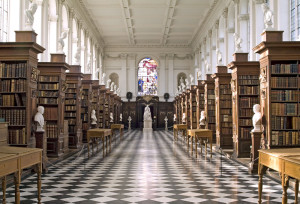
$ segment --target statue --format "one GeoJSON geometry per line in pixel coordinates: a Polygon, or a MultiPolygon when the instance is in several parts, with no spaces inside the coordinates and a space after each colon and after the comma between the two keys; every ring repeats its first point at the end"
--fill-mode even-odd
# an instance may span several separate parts
{"type": "Polygon", "coordinates": [[[117,91],[117,95],[120,96],[120,88],[118,88],[117,91]]]}
{"type": "Polygon", "coordinates": [[[198,122],[200,122],[200,126],[203,126],[201,125],[205,126],[206,124],[206,122],[205,111],[201,111],[200,121],[198,122]]]}
{"type": "Polygon", "coordinates": [[[128,118],[128,130],[131,130],[131,123],[132,119],[130,115],[128,118]]]}
{"type": "Polygon", "coordinates": [[[26,25],[25,30],[33,30],[32,25],[33,27],[34,19],[34,14],[35,14],[37,9],[37,5],[36,0],[33,0],[30,5],[29,8],[30,9],[26,9],[25,14],[27,18],[27,20],[25,25],[25,27],[26,25]]]}
{"type": "Polygon", "coordinates": [[[110,85],[111,79],[108,79],[106,83],[106,88],[109,89],[110,85]]]}
{"type": "Polygon", "coordinates": [[[114,94],[117,94],[117,85],[114,85],[114,94]]]}
{"type": "Polygon", "coordinates": [[[182,92],[186,91],[186,87],[184,83],[182,81],[181,86],[181,90],[182,92]]]}
{"type": "Polygon", "coordinates": [[[254,129],[252,129],[252,132],[261,132],[263,131],[262,122],[262,116],[260,110],[261,109],[259,104],[255,104],[253,107],[253,110],[254,114],[252,118],[253,125],[254,129]]]}
{"type": "Polygon", "coordinates": [[[185,125],[186,121],[186,117],[185,113],[183,113],[182,118],[182,123],[184,123],[185,125]]]}
{"type": "Polygon", "coordinates": [[[152,122],[151,112],[149,106],[150,105],[147,105],[144,110],[144,121],[151,120],[152,122]]]}
{"type": "Polygon", "coordinates": [[[182,93],[181,86],[180,84],[178,87],[178,93],[181,94],[182,93]]]}
{"type": "Polygon", "coordinates": [[[165,130],[168,131],[168,119],[166,115],[164,120],[165,122],[165,130]]]}
{"type": "Polygon", "coordinates": [[[120,113],[120,121],[122,124],[122,113],[120,113]]]}
{"type": "Polygon", "coordinates": [[[184,83],[184,81],[182,77],[180,79],[180,84],[184,83]]]}
{"type": "Polygon", "coordinates": [[[235,45],[235,52],[242,52],[241,47],[241,43],[243,42],[238,33],[234,33],[235,45]]]}
{"type": "Polygon", "coordinates": [[[112,91],[113,93],[114,89],[114,82],[112,82],[110,86],[110,91],[112,91]]]}
{"type": "Polygon", "coordinates": [[[222,55],[221,51],[217,48],[216,50],[217,58],[217,65],[222,65],[222,55]]]}
{"type": "Polygon", "coordinates": [[[91,69],[91,53],[88,53],[88,58],[87,56],[88,60],[87,67],[87,71],[90,71],[91,69]]]}
{"type": "Polygon", "coordinates": [[[64,53],[63,48],[64,50],[64,44],[65,46],[64,41],[64,39],[67,37],[69,29],[67,29],[65,30],[61,33],[60,39],[59,37],[58,42],[58,51],[56,52],[60,53],[64,53]]]}
{"type": "Polygon", "coordinates": [[[206,71],[209,72],[210,70],[210,65],[206,59],[205,61],[206,71]]]}
{"type": "Polygon", "coordinates": [[[271,10],[270,9],[269,5],[267,3],[263,3],[262,6],[262,8],[264,16],[264,20],[265,30],[273,30],[272,25],[273,27],[273,23],[272,20],[273,14],[271,10]]]}
{"type": "Polygon", "coordinates": [[[106,74],[104,73],[103,72],[102,77],[101,85],[105,85],[105,80],[106,74]]]}
{"type": "Polygon", "coordinates": [[[178,89],[177,90],[176,88],[175,97],[178,96],[178,89]]]}
{"type": "Polygon", "coordinates": [[[34,121],[38,122],[37,123],[37,127],[36,131],[39,132],[44,132],[45,130],[43,129],[44,125],[44,119],[43,115],[44,111],[44,107],[42,106],[38,106],[37,109],[37,113],[35,114],[34,121]]]}
{"type": "Polygon", "coordinates": [[[173,119],[174,123],[176,123],[176,118],[177,120],[176,115],[177,114],[174,114],[173,119]]]}
{"type": "Polygon", "coordinates": [[[96,120],[97,121],[96,113],[95,110],[92,110],[91,115],[91,123],[92,125],[96,125],[97,124],[96,120]]]}
{"type": "Polygon", "coordinates": [[[186,77],[185,81],[186,85],[185,83],[186,86],[186,89],[190,89],[190,85],[188,79],[186,77]]]}
{"type": "Polygon", "coordinates": [[[190,82],[192,86],[194,83],[194,78],[192,74],[188,75],[190,76],[190,82]]]}
{"type": "Polygon", "coordinates": [[[110,114],[110,123],[113,123],[114,119],[113,117],[113,113],[111,111],[110,114]]]}
{"type": "Polygon", "coordinates": [[[80,53],[81,49],[78,45],[76,52],[74,56],[75,60],[75,65],[79,65],[80,63],[80,56],[81,58],[80,53]]]}

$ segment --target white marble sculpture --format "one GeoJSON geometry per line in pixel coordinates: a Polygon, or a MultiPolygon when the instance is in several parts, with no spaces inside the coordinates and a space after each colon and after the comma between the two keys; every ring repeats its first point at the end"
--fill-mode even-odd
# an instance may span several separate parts
{"type": "Polygon", "coordinates": [[[194,83],[194,77],[191,73],[189,76],[190,76],[190,82],[192,86],[194,83]]]}
{"type": "Polygon", "coordinates": [[[120,113],[120,120],[121,124],[123,120],[122,117],[122,113],[120,113]]]}
{"type": "Polygon", "coordinates": [[[92,125],[96,125],[97,123],[97,119],[95,110],[92,110],[91,115],[91,123],[92,125]]]}
{"type": "Polygon", "coordinates": [[[186,117],[185,113],[183,113],[182,117],[182,121],[185,125],[186,121],[186,117]]]}
{"type": "Polygon", "coordinates": [[[190,89],[190,84],[187,78],[186,77],[185,82],[186,83],[185,86],[186,84],[186,89],[190,89]]]}
{"type": "Polygon", "coordinates": [[[149,105],[147,105],[144,110],[144,121],[147,120],[151,120],[152,121],[151,113],[149,105]]]}
{"type": "Polygon", "coordinates": [[[29,7],[30,8],[25,10],[25,14],[27,18],[27,20],[25,24],[25,30],[33,30],[32,25],[33,27],[34,19],[34,14],[35,14],[37,9],[37,5],[36,0],[34,0],[30,3],[29,7]]]}
{"type": "Polygon", "coordinates": [[[206,125],[206,122],[205,111],[201,111],[200,122],[199,120],[200,126],[202,125],[206,125]]]}
{"type": "Polygon", "coordinates": [[[174,123],[176,123],[176,118],[177,120],[176,114],[174,114],[173,119],[174,123]]]}
{"type": "Polygon", "coordinates": [[[106,83],[106,88],[109,89],[110,87],[111,79],[108,79],[106,83]]]}
{"type": "Polygon", "coordinates": [[[261,108],[259,104],[255,104],[253,107],[253,110],[254,114],[252,118],[253,125],[254,129],[252,129],[252,132],[261,132],[263,131],[262,122],[262,115],[260,111],[261,108]]]}
{"type": "Polygon", "coordinates": [[[181,86],[181,92],[185,92],[186,91],[186,87],[184,83],[182,81],[181,86]]]}
{"type": "Polygon", "coordinates": [[[222,55],[221,51],[217,48],[216,50],[217,58],[217,65],[222,65],[222,55]]]}
{"type": "Polygon", "coordinates": [[[131,123],[132,119],[130,115],[128,118],[128,130],[131,130],[131,123]]]}
{"type": "Polygon", "coordinates": [[[64,49],[65,44],[64,41],[66,38],[68,34],[69,29],[64,30],[61,34],[60,38],[58,40],[58,48],[57,52],[60,53],[64,53],[63,49],[64,49]]]}
{"type": "Polygon", "coordinates": [[[265,30],[274,30],[273,27],[272,16],[273,18],[273,13],[270,9],[269,5],[267,3],[263,3],[262,6],[262,8],[264,16],[264,20],[265,30]]]}
{"type": "Polygon", "coordinates": [[[35,113],[34,121],[38,122],[37,123],[37,127],[36,131],[39,132],[43,132],[45,131],[43,127],[44,127],[44,117],[43,115],[44,111],[44,107],[42,106],[38,106],[37,111],[36,115],[35,113]]]}
{"type": "Polygon", "coordinates": [[[120,96],[120,88],[118,88],[117,91],[117,95],[120,96]]]}
{"type": "Polygon", "coordinates": [[[152,126],[152,120],[151,113],[149,105],[146,105],[145,109],[144,110],[144,126],[143,131],[144,133],[148,133],[153,131],[152,126]]]}
{"type": "Polygon", "coordinates": [[[181,94],[182,93],[181,86],[180,84],[178,87],[178,93],[181,94]]]}
{"type": "Polygon", "coordinates": [[[74,56],[75,61],[75,65],[80,65],[80,57],[81,59],[80,53],[81,49],[78,45],[76,52],[74,56]]]}
{"type": "Polygon", "coordinates": [[[105,85],[105,83],[106,73],[104,73],[102,74],[101,85],[105,85]]]}
{"type": "Polygon", "coordinates": [[[165,130],[168,131],[168,120],[167,115],[164,120],[165,122],[165,130]]]}
{"type": "Polygon", "coordinates": [[[114,85],[114,94],[117,94],[117,85],[114,85]]]}
{"type": "Polygon", "coordinates": [[[110,85],[110,91],[112,91],[113,93],[114,89],[114,85],[115,85],[113,81],[110,85]]]}
{"type": "Polygon", "coordinates": [[[114,119],[113,117],[113,113],[111,111],[110,116],[110,123],[113,123],[114,119]]]}
{"type": "Polygon", "coordinates": [[[180,80],[180,84],[184,83],[184,80],[181,76],[180,80]]]}
{"type": "Polygon", "coordinates": [[[241,47],[241,43],[243,42],[242,39],[241,39],[239,34],[238,33],[234,33],[235,47],[235,52],[238,52],[236,53],[241,52],[242,52],[241,47]]]}

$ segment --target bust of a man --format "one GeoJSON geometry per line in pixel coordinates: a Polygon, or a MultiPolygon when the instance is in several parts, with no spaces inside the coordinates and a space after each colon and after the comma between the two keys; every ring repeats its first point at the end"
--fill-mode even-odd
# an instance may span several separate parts
{"type": "Polygon", "coordinates": [[[114,89],[114,82],[112,82],[110,86],[110,91],[112,91],[113,93],[114,89]]]}
{"type": "Polygon", "coordinates": [[[151,112],[149,106],[150,105],[147,105],[144,110],[144,121],[147,120],[151,120],[152,122],[151,112]]]}
{"type": "Polygon", "coordinates": [[[108,79],[106,83],[106,88],[109,89],[110,87],[111,79],[108,79]]]}
{"type": "Polygon", "coordinates": [[[186,121],[186,117],[185,113],[183,113],[182,117],[182,121],[185,125],[186,121]]]}
{"type": "Polygon", "coordinates": [[[174,122],[176,122],[176,114],[174,114],[173,119],[174,122]]]}
{"type": "Polygon", "coordinates": [[[45,130],[43,129],[44,125],[44,117],[43,115],[44,111],[44,107],[42,106],[38,106],[37,111],[36,115],[35,113],[34,121],[38,122],[37,123],[37,127],[36,131],[39,132],[44,132],[45,130]]]}
{"type": "Polygon", "coordinates": [[[253,125],[254,129],[253,128],[252,132],[259,132],[263,131],[262,124],[262,116],[260,110],[260,106],[259,104],[255,104],[253,107],[253,110],[254,114],[252,118],[253,125]]]}
{"type": "Polygon", "coordinates": [[[113,117],[113,113],[111,111],[110,116],[110,122],[113,123],[114,118],[113,117]]]}
{"type": "Polygon", "coordinates": [[[206,122],[205,111],[201,111],[200,121],[200,125],[205,125],[206,122]]]}
{"type": "Polygon", "coordinates": [[[91,124],[93,125],[97,124],[97,121],[96,123],[97,119],[95,110],[92,110],[91,115],[91,124]]]}
{"type": "Polygon", "coordinates": [[[120,122],[124,121],[122,119],[122,113],[120,113],[120,122]]]}

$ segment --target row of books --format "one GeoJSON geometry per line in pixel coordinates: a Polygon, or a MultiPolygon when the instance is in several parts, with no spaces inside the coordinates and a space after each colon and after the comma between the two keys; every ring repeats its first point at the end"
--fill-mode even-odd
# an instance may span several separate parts
{"type": "Polygon", "coordinates": [[[26,77],[27,69],[27,63],[9,63],[1,62],[0,65],[0,78],[24,78],[26,77]]]}
{"type": "Polygon", "coordinates": [[[3,95],[5,94],[0,94],[0,106],[6,107],[7,106],[26,106],[26,95],[15,94],[3,95]]]}
{"type": "Polygon", "coordinates": [[[248,108],[241,108],[239,109],[240,117],[252,117],[253,115],[254,114],[252,109],[248,108]]]}
{"type": "Polygon", "coordinates": [[[26,128],[21,128],[23,129],[9,129],[8,134],[8,140],[9,144],[24,144],[24,146],[27,142],[26,137],[26,128]]]}
{"type": "Polygon", "coordinates": [[[274,101],[293,101],[297,102],[299,99],[300,95],[299,90],[271,90],[271,100],[274,101]]]}
{"type": "Polygon", "coordinates": [[[58,118],[58,108],[56,107],[45,107],[44,112],[44,116],[45,120],[57,120],[58,118]]]}
{"type": "Polygon", "coordinates": [[[59,82],[59,76],[39,76],[39,82],[59,82]]]}
{"type": "Polygon", "coordinates": [[[88,123],[83,123],[82,126],[83,131],[84,130],[88,130],[90,128],[88,123]]]}
{"type": "Polygon", "coordinates": [[[294,130],[300,129],[300,118],[298,117],[286,117],[276,116],[272,116],[272,123],[271,125],[272,129],[296,129],[294,130]]]}
{"type": "Polygon", "coordinates": [[[215,123],[216,121],[214,116],[212,117],[213,116],[209,116],[208,119],[208,121],[206,122],[211,123],[215,123]]]}
{"type": "Polygon", "coordinates": [[[75,88],[76,89],[78,85],[77,83],[66,83],[68,84],[68,88],[69,88],[71,89],[67,91],[73,91],[75,90],[71,90],[75,88]]]}
{"type": "Polygon", "coordinates": [[[296,103],[272,103],[271,106],[271,111],[272,115],[278,115],[285,116],[283,115],[291,116],[295,116],[299,115],[298,104],[296,103]]]}
{"type": "Polygon", "coordinates": [[[274,88],[298,88],[298,78],[296,77],[272,77],[271,80],[271,87],[274,88]]]}
{"type": "Polygon", "coordinates": [[[68,126],[68,130],[69,134],[74,134],[76,130],[76,126],[68,126]]]}
{"type": "Polygon", "coordinates": [[[242,126],[252,126],[252,119],[239,119],[239,125],[242,126]]]}
{"type": "Polygon", "coordinates": [[[258,104],[260,103],[259,98],[255,97],[240,97],[239,102],[240,109],[241,108],[251,108],[254,106],[252,105],[258,104]]]}
{"type": "Polygon", "coordinates": [[[228,114],[226,115],[231,115],[232,113],[232,109],[220,109],[220,114],[223,115],[228,114]]]}
{"type": "Polygon", "coordinates": [[[89,101],[84,99],[84,100],[81,101],[81,106],[84,107],[88,106],[89,105],[89,101]]]}
{"type": "Polygon", "coordinates": [[[230,121],[228,122],[221,122],[221,128],[222,126],[221,131],[223,128],[227,128],[232,129],[232,122],[230,121]]]}
{"type": "Polygon", "coordinates": [[[240,138],[243,139],[251,139],[251,130],[254,128],[241,127],[240,130],[240,138]]]}
{"type": "Polygon", "coordinates": [[[223,127],[220,129],[221,133],[222,134],[232,134],[232,128],[225,128],[223,127]]]}
{"type": "Polygon", "coordinates": [[[65,96],[66,98],[70,98],[75,99],[77,98],[77,94],[75,93],[76,94],[72,93],[66,93],[65,96]]]}
{"type": "Polygon", "coordinates": [[[220,98],[219,96],[220,100],[232,100],[232,96],[227,94],[228,95],[220,95],[220,98]]]}
{"type": "Polygon", "coordinates": [[[221,115],[221,121],[224,122],[232,122],[232,115],[221,115]]]}
{"type": "Polygon", "coordinates": [[[56,98],[39,98],[38,101],[38,103],[42,105],[51,104],[58,104],[58,99],[56,98]]]}
{"type": "Polygon", "coordinates": [[[13,79],[9,80],[0,80],[0,91],[3,92],[25,92],[26,90],[26,80],[22,79],[13,79]]]}
{"type": "Polygon", "coordinates": [[[294,74],[300,73],[300,66],[297,64],[275,64],[271,66],[271,73],[274,74],[289,74],[296,73],[294,74]]]}
{"type": "Polygon", "coordinates": [[[82,114],[81,115],[81,120],[84,122],[88,122],[88,114],[86,113],[82,114]]]}
{"type": "Polygon", "coordinates": [[[8,124],[11,125],[26,125],[26,110],[22,109],[7,109],[9,110],[4,109],[0,109],[0,118],[4,118],[6,122],[10,123],[8,124]]]}
{"type": "Polygon", "coordinates": [[[232,107],[232,101],[226,100],[227,101],[222,101],[218,102],[220,103],[220,108],[223,109],[227,108],[227,109],[232,107]]]}
{"type": "Polygon", "coordinates": [[[289,131],[272,131],[272,145],[299,145],[299,132],[289,131]]]}
{"type": "Polygon", "coordinates": [[[227,94],[231,95],[232,93],[230,86],[231,85],[226,85],[222,84],[221,86],[220,84],[220,95],[227,94]]]}
{"type": "Polygon", "coordinates": [[[76,111],[76,106],[72,106],[66,105],[65,108],[66,111],[76,111]]]}
{"type": "Polygon", "coordinates": [[[208,100],[215,100],[215,95],[213,94],[209,94],[207,97],[208,100]]]}
{"type": "Polygon", "coordinates": [[[52,83],[50,84],[40,84],[38,85],[38,89],[47,90],[49,89],[54,90],[58,90],[59,88],[59,84],[57,83],[52,83]]]}
{"type": "Polygon", "coordinates": [[[211,105],[208,105],[207,109],[210,110],[215,110],[215,106],[211,105]]]}
{"type": "Polygon", "coordinates": [[[59,133],[58,129],[58,125],[56,124],[46,124],[46,128],[47,138],[58,138],[58,133],[59,133]]]}
{"type": "Polygon", "coordinates": [[[244,95],[242,94],[249,95],[258,95],[259,93],[259,87],[257,86],[239,86],[239,94],[244,95]]]}
{"type": "Polygon", "coordinates": [[[249,85],[259,85],[260,83],[258,79],[254,79],[250,80],[239,80],[239,84],[240,86],[249,85]]]}
{"type": "Polygon", "coordinates": [[[66,99],[65,101],[65,105],[76,105],[76,100],[74,99],[66,99]]]}
{"type": "Polygon", "coordinates": [[[76,125],[76,119],[68,119],[68,125],[76,125]]]}
{"type": "Polygon", "coordinates": [[[76,117],[76,112],[65,112],[65,117],[76,117]]]}
{"type": "Polygon", "coordinates": [[[41,97],[58,97],[58,91],[38,91],[38,96],[41,97]]]}

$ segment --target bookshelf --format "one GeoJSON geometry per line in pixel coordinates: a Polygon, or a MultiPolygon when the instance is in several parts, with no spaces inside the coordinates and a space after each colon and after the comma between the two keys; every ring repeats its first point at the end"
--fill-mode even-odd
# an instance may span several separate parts
{"type": "Polygon", "coordinates": [[[101,85],[99,85],[99,80],[92,80],[92,99],[91,110],[95,110],[96,115],[97,119],[97,123],[96,128],[99,128],[99,118],[100,102],[100,91],[101,85]]]}
{"type": "Polygon", "coordinates": [[[174,123],[175,124],[179,123],[177,122],[178,120],[178,114],[179,116],[178,109],[179,111],[178,106],[178,96],[176,96],[173,103],[174,103],[174,112],[176,116],[176,121],[174,121],[174,118],[172,119],[174,123]]]}
{"type": "Polygon", "coordinates": [[[8,143],[14,146],[35,147],[36,144],[34,135],[32,131],[35,131],[33,120],[34,116],[37,111],[37,98],[36,94],[37,86],[37,73],[38,75],[37,67],[38,59],[37,55],[45,50],[45,49],[36,43],[36,33],[32,31],[16,31],[16,42],[6,42],[0,44],[0,118],[3,118],[8,124],[8,143]]]}
{"type": "Polygon", "coordinates": [[[67,91],[66,76],[66,70],[69,70],[69,65],[65,61],[65,54],[51,54],[51,62],[38,62],[38,69],[40,73],[38,79],[38,105],[44,106],[45,110],[44,113],[44,117],[45,121],[47,121],[45,130],[47,135],[47,153],[48,157],[59,157],[63,154],[63,150],[66,149],[63,142],[67,141],[65,137],[69,136],[65,134],[64,125],[65,101],[65,92],[67,91]]]}
{"type": "Polygon", "coordinates": [[[187,116],[186,102],[185,98],[186,100],[185,94],[186,96],[186,92],[183,92],[181,95],[181,124],[187,124],[187,118],[186,119],[184,123],[182,120],[183,114],[185,114],[186,118],[187,116]]]}
{"type": "Polygon", "coordinates": [[[68,122],[69,145],[69,149],[70,148],[76,149],[81,147],[82,145],[82,132],[81,109],[81,103],[82,83],[83,73],[81,73],[81,66],[77,65],[70,65],[69,71],[66,75],[66,81],[68,88],[65,95],[65,118],[68,122]]]}
{"type": "Polygon", "coordinates": [[[186,122],[188,129],[191,125],[191,121],[190,114],[191,116],[190,112],[191,114],[190,109],[191,109],[190,98],[190,89],[187,89],[184,94],[185,100],[184,98],[185,104],[186,111],[185,109],[186,116],[186,122]]]}
{"type": "Polygon", "coordinates": [[[101,85],[100,88],[100,99],[99,114],[99,128],[105,128],[105,101],[106,89],[104,85],[101,85]]]}
{"type": "Polygon", "coordinates": [[[232,70],[231,91],[232,89],[232,106],[233,128],[233,157],[238,158],[248,158],[250,154],[250,146],[252,145],[251,138],[251,131],[253,128],[252,124],[253,110],[253,104],[259,104],[259,61],[248,61],[248,53],[235,53],[233,56],[233,61],[227,65],[228,69],[232,70]]]}
{"type": "Polygon", "coordinates": [[[283,31],[265,31],[262,35],[262,41],[260,44],[253,48],[254,52],[260,54],[260,96],[261,112],[263,116],[264,133],[263,134],[264,143],[262,144],[263,148],[273,148],[296,147],[300,147],[300,140],[299,136],[300,126],[300,99],[299,95],[300,83],[300,65],[299,67],[300,59],[300,43],[293,41],[282,41],[282,35],[283,31]]]}
{"type": "Polygon", "coordinates": [[[216,140],[216,129],[215,110],[215,83],[213,79],[211,78],[211,74],[206,74],[206,80],[204,80],[201,82],[204,86],[204,97],[205,101],[204,103],[204,107],[206,118],[206,129],[209,129],[213,131],[213,141],[215,144],[216,140]]]}
{"type": "Polygon", "coordinates": [[[204,84],[200,83],[203,81],[199,80],[198,79],[198,84],[196,92],[196,98],[197,108],[196,112],[197,111],[196,115],[197,119],[197,129],[200,129],[200,123],[199,125],[200,121],[199,121],[200,119],[201,111],[205,111],[205,105],[204,107],[205,101],[205,99],[204,95],[205,91],[205,87],[204,84]]]}
{"type": "Polygon", "coordinates": [[[211,76],[215,81],[215,108],[216,130],[216,147],[224,149],[233,149],[232,131],[232,94],[230,85],[231,79],[231,74],[227,72],[227,66],[217,66],[216,73],[211,76]]]}
{"type": "Polygon", "coordinates": [[[197,105],[196,96],[197,86],[193,85],[191,87],[189,98],[190,109],[188,110],[190,115],[190,129],[196,129],[197,127],[197,105]]]}
{"type": "Polygon", "coordinates": [[[105,95],[104,108],[104,128],[109,128],[109,116],[110,106],[109,108],[110,104],[110,89],[106,89],[105,95]]]}
{"type": "Polygon", "coordinates": [[[86,139],[87,134],[87,130],[91,129],[90,128],[91,113],[92,95],[92,74],[85,74],[83,75],[82,84],[81,103],[81,112],[82,130],[82,140],[83,142],[87,142],[87,137],[86,139]]]}

